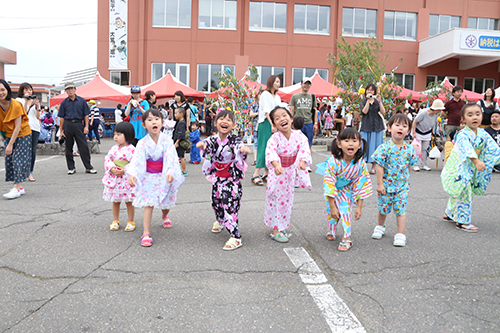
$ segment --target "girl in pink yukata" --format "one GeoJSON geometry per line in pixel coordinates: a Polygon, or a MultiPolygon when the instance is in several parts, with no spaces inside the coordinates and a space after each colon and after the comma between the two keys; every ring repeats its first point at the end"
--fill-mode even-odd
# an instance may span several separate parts
{"type": "Polygon", "coordinates": [[[309,175],[306,168],[310,166],[312,162],[310,150],[307,137],[300,131],[291,129],[292,123],[292,117],[287,105],[280,104],[271,111],[269,116],[275,128],[279,131],[272,135],[268,141],[266,148],[266,166],[269,171],[266,193],[264,224],[274,229],[269,237],[278,242],[284,243],[289,241],[289,236],[286,232],[290,224],[295,185],[311,190],[311,183],[309,175]]]}
{"type": "Polygon", "coordinates": [[[325,211],[327,216],[329,230],[327,234],[326,238],[331,241],[335,240],[335,231],[339,221],[343,222],[342,223],[344,234],[338,248],[339,251],[348,251],[352,246],[351,235],[352,207],[356,202],[357,206],[355,213],[355,220],[359,220],[361,216],[362,205],[364,200],[373,194],[370,176],[363,158],[367,150],[367,146],[366,141],[362,139],[361,135],[356,129],[350,128],[344,128],[333,142],[331,151],[333,156],[323,163],[318,165],[317,173],[324,175],[324,180],[323,184],[326,201],[325,211]]]}
{"type": "Polygon", "coordinates": [[[124,231],[131,231],[135,230],[135,224],[134,219],[135,209],[132,203],[134,196],[132,189],[128,182],[129,178],[126,171],[133,156],[135,148],[132,144],[135,138],[135,133],[133,125],[128,122],[121,122],[115,126],[114,133],[114,140],[116,145],[111,148],[105,158],[105,174],[102,180],[104,185],[103,198],[106,201],[112,202],[112,207],[113,221],[109,229],[113,231],[119,230],[120,226],[119,218],[120,206],[121,202],[126,202],[128,217],[128,222],[124,231]]]}
{"type": "Polygon", "coordinates": [[[242,186],[241,181],[244,177],[247,166],[246,162],[247,154],[251,153],[250,148],[245,146],[239,137],[230,133],[235,127],[233,111],[223,110],[216,115],[215,122],[217,133],[198,143],[196,146],[202,150],[202,155],[205,159],[202,169],[203,173],[213,185],[212,190],[212,207],[215,213],[216,219],[212,228],[212,233],[219,233],[225,227],[230,234],[230,237],[223,248],[223,250],[233,250],[242,246],[241,236],[238,226],[238,214],[240,207],[242,192],[242,186]]]}
{"type": "Polygon", "coordinates": [[[133,203],[134,207],[139,208],[144,208],[143,225],[144,229],[141,239],[141,245],[145,247],[151,246],[153,241],[150,234],[150,229],[153,209],[158,208],[162,210],[162,220],[164,228],[171,228],[172,222],[168,216],[170,209],[174,207],[178,188],[184,182],[185,178],[182,174],[174,144],[171,137],[161,132],[162,124],[162,114],[156,109],[149,109],[142,115],[142,122],[148,133],[143,139],[139,140],[132,160],[127,170],[129,176],[129,183],[134,189],[134,193],[135,197],[133,203]]]}

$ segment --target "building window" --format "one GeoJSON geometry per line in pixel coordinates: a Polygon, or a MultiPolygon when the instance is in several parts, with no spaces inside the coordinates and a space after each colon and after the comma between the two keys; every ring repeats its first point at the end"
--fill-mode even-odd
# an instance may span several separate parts
{"type": "Polygon", "coordinates": [[[494,89],[495,80],[490,78],[465,78],[464,83],[464,89],[470,90],[479,93],[483,94],[485,92],[486,88],[490,88],[494,89]]]}
{"type": "Polygon", "coordinates": [[[320,77],[327,81],[328,81],[328,71],[327,69],[305,68],[293,68],[292,73],[292,84],[296,84],[301,82],[301,80],[305,77],[309,77],[313,76],[316,72],[318,73],[320,77]]]}
{"type": "Polygon", "coordinates": [[[191,28],[191,1],[175,0],[153,0],[153,27],[161,27],[184,28],[191,28]]]}
{"type": "Polygon", "coordinates": [[[219,29],[236,30],[237,0],[199,0],[199,28],[204,29],[219,29]]]}
{"type": "Polygon", "coordinates": [[[130,84],[130,71],[111,71],[110,74],[110,81],[115,84],[117,84],[123,86],[129,86],[130,84]]]}
{"type": "Polygon", "coordinates": [[[489,30],[499,30],[499,19],[479,18],[469,17],[468,22],[468,28],[474,29],[489,30]]]}
{"type": "Polygon", "coordinates": [[[398,84],[400,86],[408,89],[413,90],[414,86],[414,81],[415,75],[413,74],[393,73],[386,73],[386,75],[390,75],[395,77],[398,84]]]}
{"type": "Polygon", "coordinates": [[[284,87],[284,79],[285,67],[260,66],[256,66],[259,76],[258,81],[263,84],[266,85],[269,76],[274,75],[278,76],[280,79],[280,87],[284,87]]]}
{"type": "Polygon", "coordinates": [[[151,77],[151,81],[153,82],[161,78],[165,75],[170,71],[172,75],[186,85],[189,85],[189,64],[175,63],[152,63],[151,77]]]}
{"type": "Polygon", "coordinates": [[[285,32],[286,32],[286,21],[287,3],[261,2],[255,2],[251,1],[250,4],[249,29],[251,31],[285,32]]]}
{"type": "Polygon", "coordinates": [[[384,28],[384,38],[387,39],[410,40],[415,41],[417,32],[417,13],[411,13],[403,12],[385,11],[384,28]]]}
{"type": "Polygon", "coordinates": [[[214,74],[217,72],[221,72],[229,68],[234,74],[234,65],[207,64],[198,64],[198,68],[197,89],[199,91],[206,92],[210,92],[219,89],[219,77],[214,74]]]}
{"type": "Polygon", "coordinates": [[[433,36],[453,28],[459,28],[461,24],[461,17],[457,16],[441,15],[437,15],[431,14],[429,20],[429,36],[433,36]]]}
{"type": "Polygon", "coordinates": [[[343,10],[342,35],[345,36],[374,37],[376,36],[377,14],[377,10],[373,10],[358,8],[348,8],[344,7],[343,10]]]}
{"type": "Polygon", "coordinates": [[[446,78],[448,78],[449,82],[454,86],[457,85],[458,79],[457,77],[446,76],[428,75],[427,76],[426,87],[428,87],[430,83],[438,84],[436,83],[441,82],[446,78]]]}
{"type": "Polygon", "coordinates": [[[330,7],[328,6],[309,5],[301,4],[295,4],[294,9],[294,33],[302,33],[319,34],[330,35],[330,7]]]}

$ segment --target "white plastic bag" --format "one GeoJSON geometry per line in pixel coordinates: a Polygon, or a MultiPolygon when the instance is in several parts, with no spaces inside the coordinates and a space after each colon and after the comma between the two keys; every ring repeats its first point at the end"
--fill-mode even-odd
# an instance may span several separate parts
{"type": "Polygon", "coordinates": [[[429,154],[429,158],[432,159],[440,158],[441,157],[441,153],[439,149],[438,150],[437,146],[434,146],[431,150],[429,154]]]}

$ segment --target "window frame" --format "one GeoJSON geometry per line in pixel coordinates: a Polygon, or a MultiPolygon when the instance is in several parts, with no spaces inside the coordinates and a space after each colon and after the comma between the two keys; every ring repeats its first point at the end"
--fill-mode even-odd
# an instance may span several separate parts
{"type": "MultiPolygon", "coordinates": [[[[479,19],[484,19],[488,20],[488,28],[485,30],[491,31],[495,31],[499,30],[500,23],[500,19],[479,17],[468,17],[468,28],[471,29],[481,29],[478,27],[479,23],[479,19]],[[471,19],[475,19],[476,21],[475,27],[471,27],[471,19]],[[493,27],[489,27],[491,26],[492,23],[493,25],[493,27]]],[[[480,30],[484,30],[486,29],[482,29],[480,30]]]]}
{"type": "Polygon", "coordinates": [[[283,77],[280,83],[280,88],[282,88],[284,87],[286,68],[285,66],[255,66],[257,70],[258,74],[258,82],[262,84],[266,85],[267,81],[267,79],[266,77],[266,81],[263,82],[262,77],[262,68],[264,67],[273,69],[271,71],[271,75],[275,75],[279,76],[281,73],[283,77]],[[277,69],[283,69],[283,72],[278,74],[275,73],[276,68],[277,69]]]}
{"type": "Polygon", "coordinates": [[[176,73],[171,73],[174,77],[186,85],[189,86],[190,76],[190,64],[188,63],[174,63],[156,62],[152,62],[151,65],[151,82],[158,81],[156,80],[160,79],[165,76],[168,72],[167,70],[166,72],[166,65],[169,64],[174,64],[176,73]],[[156,64],[161,64],[162,66],[162,76],[159,78],[153,79],[154,65],[158,65],[156,64]],[[186,67],[186,78],[187,82],[183,82],[178,76],[181,67],[186,67]]]}
{"type": "Polygon", "coordinates": [[[329,70],[328,69],[320,68],[313,68],[297,67],[293,67],[292,70],[292,85],[295,84],[300,83],[300,82],[306,75],[306,71],[308,70],[312,70],[315,72],[309,76],[313,76],[316,72],[317,73],[325,80],[328,81],[329,70]],[[301,76],[299,81],[294,81],[294,74],[295,70],[302,70],[302,76],[301,76]],[[320,71],[326,71],[326,76],[328,77],[324,78],[320,73],[320,71]]]}
{"type": "Polygon", "coordinates": [[[237,28],[238,8],[238,1],[236,0],[222,0],[223,2],[223,13],[222,17],[223,21],[223,27],[214,27],[212,26],[213,14],[213,0],[207,0],[205,1],[210,1],[210,25],[209,27],[205,26],[200,26],[201,21],[200,20],[200,12],[201,14],[200,7],[200,1],[197,3],[199,4],[198,11],[198,29],[209,30],[225,30],[236,31],[238,27],[237,28]],[[235,20],[235,27],[233,28],[224,27],[226,20],[229,17],[226,17],[226,3],[229,2],[234,2],[236,5],[236,10],[234,18],[235,20]]]}
{"type": "MultiPolygon", "coordinates": [[[[437,84],[438,81],[442,81],[447,77],[450,83],[455,86],[456,85],[458,84],[458,77],[454,76],[448,76],[444,75],[443,78],[443,80],[439,80],[439,76],[443,76],[441,75],[427,75],[426,78],[426,83],[428,80],[429,77],[434,77],[434,81],[433,83],[437,84]],[[455,84],[452,83],[452,80],[454,80],[455,84]]],[[[426,89],[428,85],[428,82],[426,85],[426,89]]]]}
{"type": "Polygon", "coordinates": [[[113,71],[115,70],[111,71],[110,72],[110,82],[117,84],[121,86],[129,86],[131,81],[131,71],[129,70],[119,70],[113,71]],[[128,81],[126,84],[122,84],[122,79],[121,77],[122,73],[128,73],[128,81]],[[120,78],[118,84],[115,80],[114,82],[113,74],[115,73],[119,73],[120,78]]]}
{"type": "Polygon", "coordinates": [[[418,25],[418,13],[411,12],[389,11],[385,11],[384,14],[384,39],[393,40],[415,41],[417,40],[418,25]],[[396,33],[396,13],[404,13],[405,15],[405,37],[400,37],[395,35],[396,33]],[[408,37],[408,14],[412,14],[415,15],[415,37],[408,37]],[[387,13],[393,13],[393,31],[392,36],[386,34],[385,32],[386,26],[385,22],[387,13]]]}
{"type": "Polygon", "coordinates": [[[327,6],[311,4],[303,4],[295,3],[294,6],[294,33],[298,34],[321,35],[330,36],[331,24],[330,26],[331,20],[331,6],[327,6]],[[318,7],[316,20],[317,19],[316,31],[307,31],[307,26],[308,8],[310,7],[318,7]],[[296,9],[297,6],[305,6],[304,19],[304,31],[297,31],[295,27],[295,23],[296,9]],[[322,7],[328,8],[328,17],[327,22],[328,32],[321,32],[319,28],[320,28],[320,15],[322,7]]]}
{"type": "Polygon", "coordinates": [[[372,9],[352,7],[343,7],[342,10],[343,10],[342,15],[342,31],[341,35],[345,37],[377,37],[377,30],[378,10],[376,9],[372,9]],[[356,24],[355,17],[356,17],[355,12],[356,9],[360,10],[364,10],[364,33],[362,34],[356,33],[354,32],[355,28],[355,22],[356,24]],[[351,33],[347,34],[344,33],[344,9],[348,9],[352,10],[352,20],[351,33]],[[375,24],[374,29],[375,31],[373,35],[371,34],[367,34],[367,11],[371,11],[375,12],[375,24]]]}
{"type": "Polygon", "coordinates": [[[445,32],[454,28],[459,28],[461,27],[462,17],[460,16],[447,15],[437,14],[430,14],[429,17],[429,37],[431,37],[439,34],[445,32]],[[433,35],[430,34],[431,28],[430,23],[431,25],[431,18],[432,16],[436,16],[438,18],[437,23],[437,33],[433,35]],[[450,18],[450,22],[448,30],[440,31],[441,19],[445,17],[449,17],[450,18]],[[459,22],[458,23],[458,27],[451,27],[453,18],[458,18],[459,22]]]}
{"type": "MultiPolygon", "coordinates": [[[[205,65],[209,66],[208,69],[208,75],[207,88],[209,89],[211,86],[210,82],[212,69],[212,66],[220,66],[220,70],[217,71],[222,71],[229,67],[231,68],[234,73],[235,65],[221,64],[210,64],[200,63],[202,64],[197,64],[197,71],[196,90],[206,93],[210,93],[213,91],[206,91],[198,89],[199,85],[200,77],[200,67],[201,65],[205,65]]],[[[215,82],[217,89],[220,89],[219,82],[215,82]]]]}
{"type": "Polygon", "coordinates": [[[401,87],[403,87],[407,89],[414,90],[415,84],[415,74],[407,73],[388,73],[385,75],[390,75],[396,77],[396,75],[401,75],[402,77],[401,83],[396,79],[401,87]],[[412,80],[411,87],[408,87],[405,85],[406,79],[408,76],[412,76],[412,80]]]}
{"type": "MultiPolygon", "coordinates": [[[[167,25],[167,17],[166,19],[167,11],[167,0],[153,0],[153,8],[152,27],[155,28],[171,28],[186,29],[190,29],[191,27],[191,18],[189,21],[189,26],[182,26],[179,24],[180,20],[180,3],[185,1],[181,0],[176,0],[178,1],[177,20],[178,24],[176,25],[167,25]],[[164,25],[155,25],[154,20],[154,5],[156,1],[163,1],[164,3],[164,25]]],[[[191,1],[189,1],[190,13],[190,19],[192,16],[192,6],[191,1]]]]}
{"type": "Polygon", "coordinates": [[[287,20],[286,22],[288,7],[288,3],[284,2],[272,2],[254,1],[250,1],[249,10],[249,31],[256,32],[267,32],[282,33],[286,33],[286,28],[287,20]],[[271,29],[267,28],[263,28],[262,24],[263,20],[263,14],[262,16],[264,3],[268,4],[271,3],[274,5],[273,8],[273,28],[271,29]],[[276,6],[277,4],[281,5],[285,5],[285,26],[284,30],[276,30],[276,6]],[[250,25],[251,6],[252,2],[260,5],[260,27],[256,28],[250,25]]]}
{"type": "Polygon", "coordinates": [[[486,87],[489,87],[493,89],[494,91],[495,87],[495,79],[493,78],[483,78],[469,77],[465,77],[464,80],[464,88],[465,86],[465,81],[469,79],[470,80],[472,80],[472,89],[469,89],[472,91],[477,93],[484,94],[486,87]],[[480,92],[476,91],[476,79],[480,79],[483,80],[482,87],[482,91],[480,92]],[[489,80],[493,81],[493,84],[491,86],[486,84],[487,80],[489,80]]]}

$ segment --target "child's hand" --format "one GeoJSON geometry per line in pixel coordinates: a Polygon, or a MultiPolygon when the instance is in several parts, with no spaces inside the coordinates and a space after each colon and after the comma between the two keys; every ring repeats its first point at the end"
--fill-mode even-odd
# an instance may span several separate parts
{"type": "Polygon", "coordinates": [[[298,165],[298,169],[302,170],[306,170],[306,162],[307,161],[301,160],[298,165]]]}
{"type": "Polygon", "coordinates": [[[340,217],[340,213],[336,206],[337,205],[330,205],[331,214],[330,212],[330,214],[333,219],[337,221],[338,221],[340,217]]]}
{"type": "Polygon", "coordinates": [[[242,152],[240,153],[248,154],[252,153],[251,152],[250,148],[246,146],[243,146],[240,151],[242,152]]]}
{"type": "Polygon", "coordinates": [[[377,187],[377,192],[382,195],[385,195],[386,193],[385,189],[383,185],[383,184],[379,185],[377,187]]]}
{"type": "Polygon", "coordinates": [[[362,212],[362,207],[360,206],[358,206],[355,211],[355,220],[359,220],[361,218],[362,212]]]}
{"type": "Polygon", "coordinates": [[[281,165],[277,165],[275,168],[275,174],[278,176],[282,174],[283,174],[283,169],[281,165]]]}
{"type": "Polygon", "coordinates": [[[172,176],[169,172],[166,177],[166,179],[168,183],[172,183],[174,179],[173,176],[173,174],[172,176]]]}
{"type": "Polygon", "coordinates": [[[474,163],[478,171],[482,171],[485,170],[485,164],[483,162],[478,159],[474,162],[474,163]]]}
{"type": "Polygon", "coordinates": [[[131,187],[135,187],[136,183],[136,178],[132,176],[130,176],[129,179],[129,184],[131,187]]]}
{"type": "Polygon", "coordinates": [[[205,142],[201,141],[197,143],[196,146],[198,148],[204,150],[206,149],[206,145],[205,142]]]}

